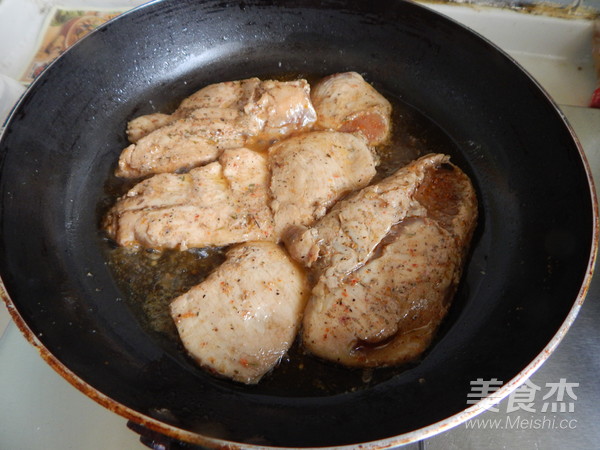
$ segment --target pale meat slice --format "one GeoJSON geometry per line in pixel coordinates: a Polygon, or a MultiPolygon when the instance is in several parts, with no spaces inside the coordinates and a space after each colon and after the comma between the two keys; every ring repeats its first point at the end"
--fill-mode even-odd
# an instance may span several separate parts
{"type": "Polygon", "coordinates": [[[416,216],[407,217],[394,227],[381,242],[370,259],[346,276],[332,278],[322,273],[312,292],[303,320],[302,341],[306,349],[318,356],[344,365],[356,367],[372,367],[398,365],[418,358],[430,345],[440,324],[447,312],[460,279],[464,260],[477,219],[477,203],[475,193],[468,177],[454,165],[444,164],[429,168],[424,179],[413,194],[421,203],[423,210],[416,216]]]}
{"type": "Polygon", "coordinates": [[[310,86],[306,80],[300,79],[291,81],[261,80],[257,78],[213,84],[206,87],[184,100],[173,115],[177,117],[185,117],[195,112],[208,108],[233,110],[238,113],[242,128],[246,127],[246,135],[265,141],[282,138],[292,133],[306,129],[316,121],[316,113],[310,99],[310,86]]]}
{"type": "Polygon", "coordinates": [[[247,133],[259,130],[258,126],[248,122],[248,117],[239,115],[237,111],[232,109],[206,108],[192,111],[187,117],[175,120],[146,135],[124,149],[119,159],[116,175],[120,177],[135,178],[158,173],[163,173],[187,170],[214,161],[224,149],[242,147],[247,140],[247,133]]]}
{"type": "Polygon", "coordinates": [[[254,116],[264,116],[264,127],[257,136],[258,140],[270,143],[274,140],[280,140],[296,132],[309,130],[317,119],[317,115],[310,98],[310,86],[306,80],[301,79],[285,82],[270,80],[263,81],[259,90],[259,98],[254,105],[250,104],[245,107],[245,113],[254,116]]]}
{"type": "Polygon", "coordinates": [[[189,127],[183,125],[180,121],[165,126],[139,139],[136,144],[132,144],[125,148],[120,156],[117,169],[114,175],[126,178],[136,178],[154,174],[173,172],[180,170],[186,170],[213,161],[220,155],[221,151],[215,143],[202,135],[188,132],[189,127]]]}
{"type": "Polygon", "coordinates": [[[346,72],[332,75],[320,80],[314,87],[311,94],[311,98],[318,117],[316,127],[320,129],[328,129],[346,132],[358,132],[364,135],[371,145],[377,145],[386,141],[390,137],[392,107],[389,101],[367,82],[357,72],[346,72]]]}
{"type": "Polygon", "coordinates": [[[255,77],[241,80],[221,82],[208,85],[183,100],[173,115],[180,117],[184,117],[192,111],[205,108],[231,108],[237,110],[242,110],[246,104],[250,103],[253,99],[262,81],[258,78],[255,77]]]}
{"type": "Polygon", "coordinates": [[[173,114],[168,116],[157,113],[135,119],[129,123],[128,134],[134,143],[125,148],[120,157],[116,175],[120,177],[135,178],[153,174],[186,170],[215,160],[224,149],[246,146],[264,147],[297,131],[308,129],[317,118],[310,99],[310,87],[305,80],[283,82],[271,80],[262,81],[253,77],[252,79],[221,83],[208,86],[184,100],[173,114]]]}
{"type": "Polygon", "coordinates": [[[248,149],[225,150],[218,160],[205,166],[196,168],[185,174],[159,174],[140,182],[118,201],[108,213],[104,221],[104,226],[110,237],[123,246],[161,249],[172,248],[186,249],[194,247],[221,246],[257,239],[273,239],[273,225],[272,214],[269,208],[269,172],[266,159],[263,155],[248,149]]]}
{"type": "Polygon", "coordinates": [[[337,203],[331,211],[310,228],[298,226],[287,234],[284,241],[292,257],[319,274],[327,272],[327,277],[333,279],[342,277],[366,262],[370,257],[375,248],[389,232],[392,226],[409,215],[418,215],[424,212],[419,203],[414,200],[414,192],[423,181],[428,170],[447,161],[448,157],[441,154],[431,154],[420,158],[397,171],[392,175],[377,183],[362,189],[337,203]]]}
{"type": "Polygon", "coordinates": [[[204,281],[173,301],[169,307],[185,349],[200,365],[212,372],[245,384],[255,384],[280,361],[294,341],[300,325],[302,313],[310,290],[303,270],[291,261],[284,249],[273,243],[264,241],[241,244],[228,250],[226,261],[204,281]]]}
{"type": "Polygon", "coordinates": [[[364,139],[347,133],[323,131],[302,134],[282,141],[269,148],[269,163],[271,170],[271,207],[274,217],[276,235],[281,236],[285,235],[287,229],[296,225],[310,225],[325,214],[328,209],[340,198],[349,192],[359,189],[367,185],[376,173],[376,160],[364,139]]]}
{"type": "Polygon", "coordinates": [[[183,100],[177,109],[172,114],[154,113],[137,117],[128,123],[127,134],[130,142],[134,143],[151,132],[176,120],[187,118],[193,111],[201,109],[221,109],[239,111],[250,101],[261,82],[257,77],[243,80],[225,82],[208,85],[183,100]]]}
{"type": "Polygon", "coordinates": [[[138,140],[147,135],[156,129],[166,125],[173,121],[173,117],[169,114],[157,113],[144,115],[131,120],[127,125],[127,129],[126,131],[128,139],[131,143],[136,143],[138,140]]]}

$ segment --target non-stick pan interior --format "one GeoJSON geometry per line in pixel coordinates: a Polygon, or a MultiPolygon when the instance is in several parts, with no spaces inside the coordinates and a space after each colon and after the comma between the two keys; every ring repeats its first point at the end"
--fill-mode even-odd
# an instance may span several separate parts
{"type": "Polygon", "coordinates": [[[14,113],[0,144],[2,159],[0,178],[0,274],[22,322],[61,365],[93,388],[87,393],[98,400],[97,391],[108,397],[99,401],[131,417],[149,417],[204,436],[239,442],[285,446],[341,445],[384,439],[408,433],[464,411],[471,381],[480,378],[510,381],[531,363],[560,329],[584,284],[593,245],[594,215],[588,179],[576,142],[557,110],[536,84],[505,55],[466,29],[419,6],[408,2],[308,1],[197,2],[180,0],[154,3],[124,15],[85,38],[59,59],[36,81],[14,113]],[[208,83],[249,77],[294,74],[317,76],[348,70],[360,72],[386,94],[420,112],[448,136],[452,159],[474,179],[480,202],[480,220],[468,266],[450,316],[438,340],[421,363],[367,389],[331,395],[298,396],[291,384],[288,392],[245,387],[211,377],[148,332],[130,308],[107,265],[99,225],[99,205],[121,149],[126,146],[125,123],[133,117],[153,111],[171,111],[178,101],[208,83]]]}

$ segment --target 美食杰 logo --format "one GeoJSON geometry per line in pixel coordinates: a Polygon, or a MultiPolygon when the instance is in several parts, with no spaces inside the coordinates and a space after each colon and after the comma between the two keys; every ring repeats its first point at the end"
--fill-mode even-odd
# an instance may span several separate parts
{"type": "Polygon", "coordinates": [[[501,400],[500,396],[495,396],[496,391],[502,386],[503,382],[495,378],[487,379],[479,378],[470,382],[470,391],[467,395],[466,405],[474,405],[485,398],[498,399],[493,405],[485,408],[489,411],[510,414],[502,418],[471,419],[466,424],[467,428],[522,429],[556,429],[563,430],[576,428],[577,420],[568,414],[575,412],[576,390],[580,384],[575,382],[568,382],[566,378],[561,378],[556,382],[546,382],[542,387],[529,380],[514,390],[500,406],[498,404],[501,400]]]}

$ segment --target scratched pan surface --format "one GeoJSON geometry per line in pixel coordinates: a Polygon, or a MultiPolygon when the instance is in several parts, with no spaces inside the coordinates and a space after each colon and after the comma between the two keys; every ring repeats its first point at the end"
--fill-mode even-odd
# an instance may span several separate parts
{"type": "Polygon", "coordinates": [[[579,146],[558,110],[531,78],[495,47],[455,23],[414,4],[404,2],[310,1],[203,2],[181,0],[152,3],[110,22],[70,49],[35,82],[14,112],[0,143],[0,272],[8,295],[4,297],[22,331],[54,368],[78,388],[113,411],[175,438],[210,446],[232,443],[298,447],[361,444],[384,446],[425,437],[469,418],[477,408],[465,411],[471,380],[496,378],[506,383],[500,394],[505,395],[543,362],[573,320],[587,287],[596,241],[596,213],[586,165],[579,146]],[[325,395],[305,395],[295,391],[294,382],[276,392],[260,386],[248,388],[209,376],[147,330],[125,300],[105,260],[98,208],[107,180],[126,141],[123,125],[138,114],[164,110],[207,83],[253,76],[296,73],[321,75],[356,69],[388,95],[420,112],[447,135],[453,160],[471,176],[479,194],[481,217],[471,257],[453,309],[438,341],[420,363],[366,389],[325,395]]]}

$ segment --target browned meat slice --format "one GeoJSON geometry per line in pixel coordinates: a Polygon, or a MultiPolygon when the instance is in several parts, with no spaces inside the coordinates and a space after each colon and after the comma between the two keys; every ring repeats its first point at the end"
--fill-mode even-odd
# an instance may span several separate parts
{"type": "Polygon", "coordinates": [[[349,366],[371,366],[394,365],[413,359],[426,349],[449,304],[449,297],[456,283],[456,272],[459,252],[451,236],[434,222],[426,218],[410,218],[393,228],[393,239],[381,249],[381,254],[340,281],[334,283],[318,282],[314,289],[305,313],[303,343],[315,355],[349,366]]]}
{"type": "Polygon", "coordinates": [[[210,371],[243,383],[252,384],[256,383],[279,362],[294,341],[301,322],[301,317],[309,291],[304,271],[291,261],[284,249],[273,243],[264,241],[241,244],[228,251],[226,261],[204,281],[173,301],[170,308],[183,344],[192,357],[202,366],[210,371]]]}
{"type": "MultiPolygon", "coordinates": [[[[337,238],[324,256],[328,265],[318,265],[317,281],[304,314],[302,337],[305,347],[317,356],[349,366],[369,367],[395,365],[414,360],[429,346],[439,325],[447,311],[459,280],[466,251],[476,222],[477,206],[474,190],[468,178],[460,169],[446,162],[446,158],[436,158],[431,156],[412,165],[412,170],[420,165],[424,175],[403,188],[409,191],[414,204],[399,222],[386,232],[373,251],[367,252],[361,241],[351,240],[357,244],[356,255],[352,259],[354,267],[347,265],[344,258],[349,256],[346,237],[337,229],[337,238]],[[368,253],[366,260],[362,255],[368,253]]],[[[381,205],[392,206],[381,196],[381,205]]],[[[373,227],[358,226],[364,231],[373,227]]],[[[374,217],[367,213],[367,222],[374,217]]],[[[372,189],[371,195],[379,195],[372,189]]],[[[337,214],[339,220],[343,212],[337,214]]]]}
{"type": "Polygon", "coordinates": [[[346,72],[332,75],[323,79],[314,86],[311,96],[318,119],[316,125],[319,129],[328,129],[346,132],[360,132],[367,138],[370,144],[375,145],[383,143],[390,135],[392,109],[391,104],[356,72],[346,72]]]}
{"type": "Polygon", "coordinates": [[[121,246],[140,246],[159,249],[170,248],[184,249],[193,247],[220,246],[252,240],[273,238],[273,219],[268,204],[269,173],[266,159],[263,155],[248,149],[225,150],[219,160],[202,167],[196,168],[185,174],[159,174],[140,182],[118,201],[105,217],[104,226],[110,236],[121,246]]]}
{"type": "Polygon", "coordinates": [[[417,215],[423,213],[423,208],[414,198],[415,191],[423,181],[428,170],[447,161],[447,156],[439,154],[432,154],[423,157],[405,166],[389,177],[375,184],[362,189],[336,204],[331,211],[311,228],[297,227],[285,237],[286,246],[294,258],[319,274],[326,271],[328,277],[341,277],[365,263],[371,256],[375,248],[389,232],[392,226],[410,215],[417,215]]]}
{"type": "Polygon", "coordinates": [[[283,138],[294,132],[308,128],[315,122],[316,114],[310,100],[310,88],[305,79],[285,82],[269,80],[263,81],[254,78],[246,80],[221,83],[207,86],[183,101],[178,109],[171,115],[153,114],[135,119],[130,123],[128,131],[130,138],[135,141],[122,152],[116,176],[134,178],[152,174],[185,170],[214,161],[224,149],[246,146],[266,146],[274,140],[283,138]]]}
{"type": "Polygon", "coordinates": [[[269,162],[272,173],[271,181],[272,209],[274,215],[276,235],[282,236],[291,225],[310,225],[325,214],[327,210],[341,197],[347,193],[366,186],[375,174],[375,159],[364,139],[347,133],[321,131],[302,134],[282,141],[269,148],[269,162]]]}

